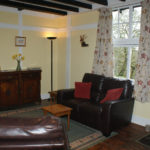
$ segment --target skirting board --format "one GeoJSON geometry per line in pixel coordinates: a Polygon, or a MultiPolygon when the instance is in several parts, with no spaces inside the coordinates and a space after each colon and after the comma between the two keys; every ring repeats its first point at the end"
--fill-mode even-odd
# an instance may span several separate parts
{"type": "Polygon", "coordinates": [[[150,119],[143,118],[135,115],[133,115],[132,118],[131,122],[142,126],[149,125],[150,125],[150,119]]]}
{"type": "Polygon", "coordinates": [[[51,96],[47,93],[48,94],[41,94],[41,100],[49,99],[50,97],[51,96]]]}

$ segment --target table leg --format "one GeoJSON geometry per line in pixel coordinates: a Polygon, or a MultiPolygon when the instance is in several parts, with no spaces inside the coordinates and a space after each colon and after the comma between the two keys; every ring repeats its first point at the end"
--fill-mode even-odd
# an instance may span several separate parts
{"type": "Polygon", "coordinates": [[[70,113],[68,113],[68,123],[67,121],[68,125],[67,123],[68,129],[69,131],[70,127],[70,113]]]}
{"type": "Polygon", "coordinates": [[[50,95],[50,103],[51,105],[57,103],[57,91],[52,91],[47,93],[51,94],[50,95]]]}
{"type": "Polygon", "coordinates": [[[48,112],[45,110],[43,110],[44,115],[47,115],[48,112]]]}
{"type": "Polygon", "coordinates": [[[51,92],[48,92],[50,96],[50,105],[52,105],[53,104],[52,100],[52,96],[51,92]]]}

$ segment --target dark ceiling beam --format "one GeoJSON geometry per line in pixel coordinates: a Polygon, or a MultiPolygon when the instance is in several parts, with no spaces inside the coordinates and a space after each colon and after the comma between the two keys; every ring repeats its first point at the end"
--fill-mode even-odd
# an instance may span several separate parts
{"type": "Polygon", "coordinates": [[[11,7],[18,8],[20,10],[25,9],[29,10],[42,12],[54,14],[59,15],[67,15],[67,12],[65,11],[58,10],[47,8],[42,7],[38,6],[30,5],[32,4],[27,4],[16,2],[11,1],[7,0],[0,0],[0,5],[8,6],[11,7]]]}
{"type": "Polygon", "coordinates": [[[85,3],[74,0],[52,0],[55,1],[63,3],[70,5],[72,5],[84,8],[88,9],[92,9],[92,5],[90,4],[85,3]]]}
{"type": "Polygon", "coordinates": [[[56,8],[63,9],[68,11],[79,12],[79,8],[74,7],[61,4],[50,2],[42,0],[16,0],[14,1],[25,2],[32,4],[35,4],[48,7],[56,8]]]}
{"type": "Polygon", "coordinates": [[[108,1],[106,0],[87,0],[91,2],[92,2],[103,5],[108,5],[108,1]]]}

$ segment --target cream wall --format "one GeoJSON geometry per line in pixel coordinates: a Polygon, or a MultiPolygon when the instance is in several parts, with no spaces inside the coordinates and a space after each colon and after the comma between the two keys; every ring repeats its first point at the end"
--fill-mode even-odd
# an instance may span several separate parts
{"type": "Polygon", "coordinates": [[[82,80],[84,73],[89,72],[91,72],[92,68],[94,53],[95,46],[96,42],[96,34],[98,18],[98,11],[93,11],[89,12],[86,12],[78,14],[72,15],[71,16],[71,25],[72,29],[71,34],[71,57],[70,78],[70,87],[74,87],[74,82],[77,81],[82,81],[82,80]],[[80,35],[83,35],[84,34],[88,37],[85,39],[86,43],[90,46],[86,47],[82,47],[80,41],[80,35]],[[95,26],[92,25],[95,24],[95,26]]]}
{"type": "Polygon", "coordinates": [[[96,40],[96,29],[90,29],[86,30],[80,30],[71,32],[71,87],[74,87],[74,82],[77,81],[82,81],[83,76],[85,72],[91,72],[91,70],[93,62],[94,51],[96,40]],[[89,43],[89,46],[87,47],[81,47],[80,39],[80,35],[83,35],[81,34],[85,34],[87,35],[87,39],[85,40],[88,45],[89,43]]]}
{"type": "Polygon", "coordinates": [[[15,37],[18,33],[18,31],[14,29],[8,29],[0,28],[0,66],[2,70],[15,69],[16,65],[16,63],[12,58],[12,54],[13,56],[16,52],[17,54],[18,49],[15,46],[15,37]]]}
{"type": "MultiPolygon", "coordinates": [[[[12,55],[17,52],[17,48],[15,46],[15,37],[18,33],[18,30],[16,29],[12,29],[0,28],[0,68],[4,70],[13,69],[15,68],[16,64],[16,62],[12,60],[12,55]]],[[[2,23],[17,24],[18,22],[18,14],[16,13],[12,13],[8,12],[0,11],[0,22],[2,23]]]]}
{"type": "Polygon", "coordinates": [[[66,43],[67,33],[65,32],[61,32],[57,34],[58,39],[57,42],[57,55],[56,53],[57,57],[57,66],[58,64],[57,69],[57,89],[64,89],[66,85],[66,43]]]}
{"type": "Polygon", "coordinates": [[[11,12],[8,12],[0,11],[0,22],[5,23],[14,24],[18,24],[18,14],[14,12],[15,13],[11,12]]]}
{"type": "Polygon", "coordinates": [[[97,23],[98,19],[98,11],[93,11],[89,12],[84,12],[79,14],[75,14],[71,16],[71,26],[75,27],[73,26],[79,26],[89,24],[97,23]]]}
{"type": "Polygon", "coordinates": [[[133,116],[133,122],[137,123],[141,125],[150,124],[150,103],[143,103],[136,101],[135,102],[133,116]]]}
{"type": "Polygon", "coordinates": [[[42,71],[41,78],[41,93],[47,93],[50,88],[50,49],[48,45],[49,45],[49,41],[45,38],[42,36],[42,32],[36,31],[23,31],[23,36],[27,37],[27,46],[22,50],[23,52],[24,57],[25,55],[25,60],[23,62],[23,68],[34,67],[40,67],[42,71]]]}
{"type": "MultiPolygon", "coordinates": [[[[33,62],[31,60],[32,66],[41,66],[42,71],[41,90],[42,93],[49,93],[47,92],[51,90],[50,86],[51,84],[50,78],[51,80],[51,65],[50,67],[51,61],[51,57],[50,53],[51,47],[51,41],[45,38],[49,36],[53,36],[57,37],[57,39],[53,41],[53,90],[56,90],[61,88],[65,88],[65,68],[66,62],[65,58],[66,54],[66,33],[62,32],[58,33],[56,29],[55,32],[49,31],[42,31],[35,34],[35,31],[34,33],[34,37],[30,36],[31,31],[28,31],[28,33],[27,37],[29,37],[30,41],[28,49],[29,50],[33,49],[32,53],[36,52],[37,58],[38,56],[41,60],[38,59],[33,62]]],[[[45,28],[43,27],[57,29],[66,27],[66,17],[48,18],[36,16],[27,15],[23,15],[23,25],[28,26],[40,27],[45,28]]],[[[29,64],[25,64],[26,66],[30,66],[30,62],[29,64]]],[[[25,54],[28,56],[30,53],[25,54]]],[[[30,56],[31,58],[34,56],[30,56]]]]}
{"type": "Polygon", "coordinates": [[[51,18],[47,18],[36,16],[27,15],[23,15],[23,25],[28,26],[44,27],[51,28],[65,28],[66,26],[66,21],[67,17],[62,16],[64,17],[51,18]]]}

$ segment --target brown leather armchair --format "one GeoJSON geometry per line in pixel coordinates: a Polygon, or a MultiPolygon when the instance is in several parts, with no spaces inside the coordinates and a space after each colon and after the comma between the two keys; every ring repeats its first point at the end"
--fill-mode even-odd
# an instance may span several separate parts
{"type": "Polygon", "coordinates": [[[83,82],[92,82],[91,95],[91,100],[85,99],[74,98],[74,89],[69,89],[59,90],[57,96],[57,102],[70,107],[73,109],[71,115],[71,119],[73,119],[79,122],[96,129],[101,131],[105,136],[110,136],[111,132],[131,123],[132,111],[133,113],[134,98],[132,98],[133,87],[130,80],[120,80],[113,78],[106,77],[99,75],[88,73],[86,73],[83,78],[83,82]],[[121,96],[119,100],[108,101],[102,104],[100,104],[100,100],[104,98],[108,89],[112,89],[116,88],[123,88],[123,91],[121,96]]]}
{"type": "Polygon", "coordinates": [[[1,117],[0,120],[0,150],[68,150],[69,146],[67,137],[65,129],[60,119],[56,117],[52,116],[43,116],[45,117],[37,118],[7,118],[1,117]]]}

